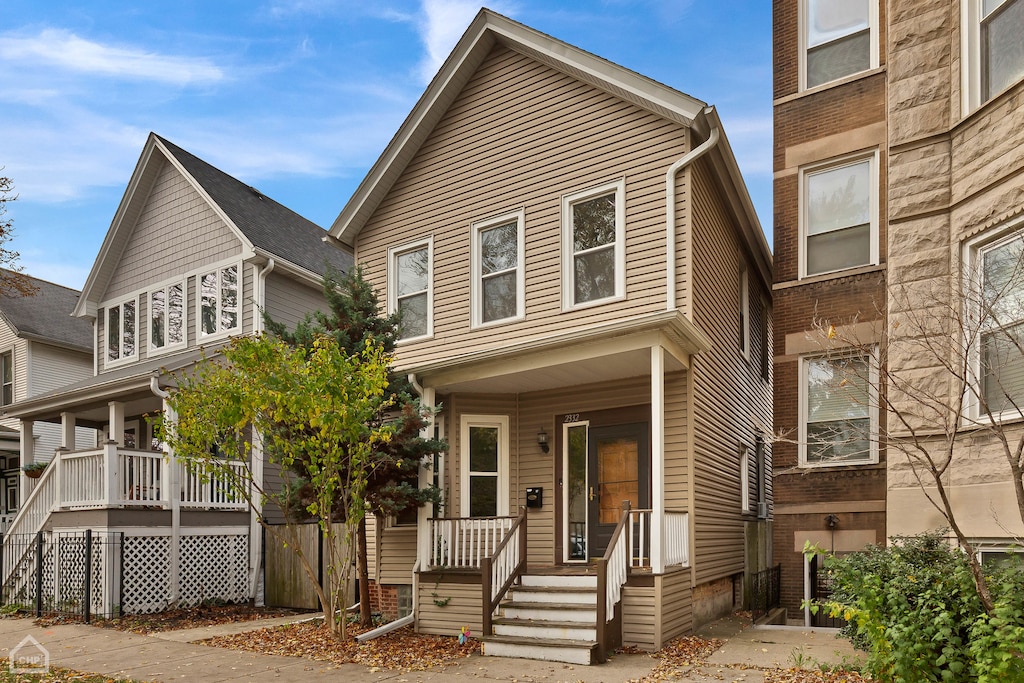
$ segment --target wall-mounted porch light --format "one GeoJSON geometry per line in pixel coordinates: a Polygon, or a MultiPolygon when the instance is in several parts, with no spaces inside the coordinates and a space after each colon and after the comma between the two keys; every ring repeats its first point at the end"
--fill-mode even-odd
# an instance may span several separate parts
{"type": "Polygon", "coordinates": [[[548,435],[543,427],[542,427],[537,435],[537,441],[538,445],[544,453],[548,453],[549,451],[548,435]]]}

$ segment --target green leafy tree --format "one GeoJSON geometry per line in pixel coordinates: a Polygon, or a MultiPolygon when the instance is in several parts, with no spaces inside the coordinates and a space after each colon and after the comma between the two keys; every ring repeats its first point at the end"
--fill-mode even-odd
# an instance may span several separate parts
{"type": "MultiPolygon", "coordinates": [[[[311,338],[309,346],[294,347],[270,336],[234,338],[216,358],[203,360],[191,373],[181,375],[167,402],[172,413],[155,419],[155,433],[187,467],[243,496],[271,537],[294,550],[328,615],[344,614],[354,536],[365,510],[365,493],[372,466],[371,455],[376,448],[392,439],[392,426],[373,420],[388,403],[386,392],[389,357],[381,345],[368,342],[354,352],[340,346],[332,336],[311,338]],[[323,583],[319,581],[315,558],[306,557],[299,539],[299,522],[315,519],[323,536],[328,563],[323,583]],[[253,476],[251,452],[254,432],[262,443],[265,464],[281,470],[282,489],[268,491],[260,477],[253,476]],[[277,506],[288,523],[271,525],[267,512],[277,506]],[[301,510],[296,510],[295,488],[302,486],[301,510]]],[[[345,637],[345,618],[327,618],[332,633],[345,637]]]]}
{"type": "MultiPolygon", "coordinates": [[[[422,488],[417,487],[419,470],[447,447],[443,441],[420,436],[434,415],[415,398],[407,378],[392,374],[385,393],[387,399],[367,421],[369,433],[376,429],[387,428],[391,436],[386,442],[378,440],[369,445],[364,498],[366,511],[381,520],[413,511],[423,505],[440,502],[440,490],[433,486],[422,488]]],[[[291,332],[282,324],[266,317],[267,331],[297,348],[308,348],[324,335],[332,338],[341,349],[353,354],[367,345],[378,346],[389,354],[393,353],[398,339],[399,315],[380,316],[377,295],[370,284],[363,278],[360,269],[356,268],[346,274],[328,272],[324,279],[324,292],[328,310],[310,313],[291,332]]],[[[357,546],[357,565],[360,593],[360,621],[363,626],[371,625],[366,518],[358,521],[357,546]]],[[[301,501],[305,501],[309,491],[301,487],[297,492],[301,501]]],[[[297,461],[297,473],[301,478],[303,465],[297,461]]]]}

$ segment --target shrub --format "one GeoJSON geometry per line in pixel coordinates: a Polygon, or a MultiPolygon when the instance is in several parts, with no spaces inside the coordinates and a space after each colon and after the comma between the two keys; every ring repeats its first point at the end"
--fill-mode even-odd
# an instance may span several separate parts
{"type": "Polygon", "coordinates": [[[937,534],[927,534],[895,541],[888,548],[871,547],[862,552],[826,559],[825,568],[833,577],[833,593],[825,608],[850,622],[844,631],[857,646],[868,651],[867,669],[880,680],[916,683],[923,681],[1024,681],[1024,572],[1018,562],[986,570],[986,577],[996,605],[992,615],[986,614],[979,599],[966,556],[937,534]]]}

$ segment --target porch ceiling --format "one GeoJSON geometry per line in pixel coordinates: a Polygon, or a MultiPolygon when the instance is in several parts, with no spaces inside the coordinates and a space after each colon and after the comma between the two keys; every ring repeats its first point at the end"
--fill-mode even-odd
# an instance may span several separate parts
{"type": "Polygon", "coordinates": [[[652,347],[665,349],[665,373],[688,369],[691,355],[711,347],[703,333],[676,311],[670,311],[573,332],[526,343],[512,343],[503,347],[454,357],[441,363],[402,370],[415,374],[422,385],[432,387],[440,392],[503,393],[521,393],[650,375],[652,347]]]}

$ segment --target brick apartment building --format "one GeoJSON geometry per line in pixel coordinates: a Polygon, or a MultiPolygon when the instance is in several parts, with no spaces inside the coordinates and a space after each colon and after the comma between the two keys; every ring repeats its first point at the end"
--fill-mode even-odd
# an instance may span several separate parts
{"type": "Polygon", "coordinates": [[[782,564],[782,603],[795,618],[808,581],[801,550],[806,540],[839,552],[947,525],[918,483],[900,447],[909,437],[884,410],[877,410],[878,383],[853,379],[843,392],[829,391],[838,377],[878,377],[870,362],[883,350],[888,370],[946,405],[916,426],[926,448],[939,453],[946,434],[952,434],[952,464],[943,480],[965,533],[983,559],[1023,535],[1007,461],[993,443],[993,423],[1016,439],[1024,400],[1024,357],[1019,353],[1023,314],[1014,303],[1024,296],[1024,278],[1019,278],[1024,225],[1024,0],[776,0],[774,4],[775,336],[775,429],[788,437],[774,447],[775,557],[782,564]],[[935,304],[940,291],[936,320],[953,342],[945,347],[964,370],[962,383],[910,341],[916,312],[935,304]],[[962,343],[958,320],[980,319],[978,333],[962,343]],[[834,341],[815,331],[815,319],[837,324],[834,341]],[[1000,304],[987,299],[995,289],[1007,298],[1000,304]],[[886,329],[894,342],[878,350],[886,329]],[[1001,316],[975,315],[987,306],[1001,316]],[[1012,275],[999,263],[1017,262],[1012,275]],[[953,431],[938,424],[953,417],[953,431]],[[964,299],[963,291],[978,292],[978,298],[964,299]]]}

